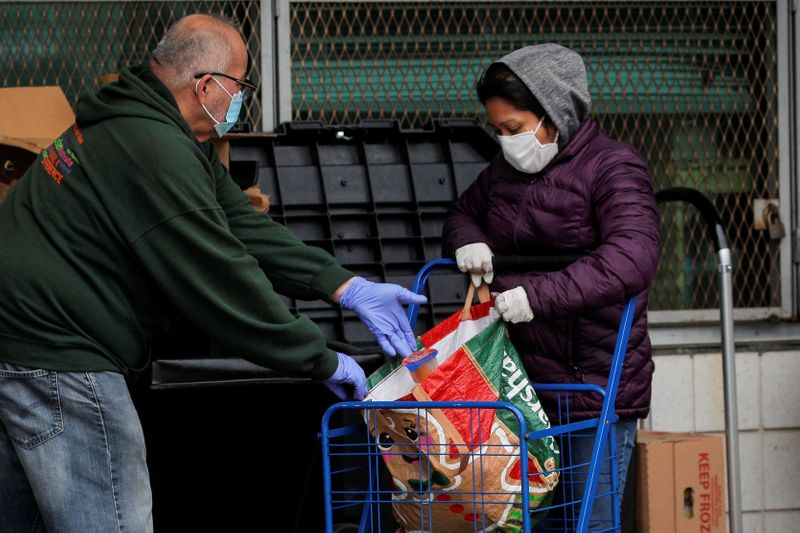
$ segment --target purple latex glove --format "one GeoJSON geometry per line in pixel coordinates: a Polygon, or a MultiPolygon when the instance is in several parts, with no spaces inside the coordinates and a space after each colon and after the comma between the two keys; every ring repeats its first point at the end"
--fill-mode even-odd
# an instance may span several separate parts
{"type": "Polygon", "coordinates": [[[332,376],[323,382],[334,394],[342,400],[346,400],[349,396],[344,386],[346,384],[353,385],[353,397],[359,401],[364,399],[368,393],[366,385],[366,377],[364,372],[355,360],[350,356],[337,352],[338,361],[338,365],[336,370],[332,376]]]}
{"type": "Polygon", "coordinates": [[[421,304],[427,302],[427,298],[423,295],[418,295],[398,285],[385,283],[373,283],[361,277],[356,277],[345,290],[339,302],[340,306],[345,309],[353,310],[376,338],[383,351],[390,355],[400,353],[403,357],[407,356],[416,349],[416,340],[405,313],[401,304],[421,304]]]}

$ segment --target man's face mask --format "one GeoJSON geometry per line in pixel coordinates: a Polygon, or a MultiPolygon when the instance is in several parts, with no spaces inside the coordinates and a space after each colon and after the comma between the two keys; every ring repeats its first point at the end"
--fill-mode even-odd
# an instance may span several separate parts
{"type": "Polygon", "coordinates": [[[558,132],[553,143],[543,144],[537,139],[536,134],[543,124],[543,119],[540,119],[538,124],[534,130],[511,136],[497,136],[505,158],[513,167],[522,172],[533,174],[540,172],[558,153],[558,132]]]}
{"type": "MultiPolygon", "coordinates": [[[[216,78],[212,76],[213,79],[231,99],[226,114],[224,122],[218,121],[208,110],[205,105],[201,104],[204,110],[214,123],[214,128],[218,136],[222,137],[234,126],[238,119],[240,113],[244,98],[243,92],[241,90],[232,95],[216,78]]],[[[195,86],[195,92],[197,93],[200,81],[199,79],[195,86]]]]}

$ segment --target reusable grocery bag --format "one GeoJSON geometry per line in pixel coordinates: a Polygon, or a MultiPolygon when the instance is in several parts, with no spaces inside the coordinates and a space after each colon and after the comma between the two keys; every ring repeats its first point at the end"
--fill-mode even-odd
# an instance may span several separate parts
{"type": "MultiPolygon", "coordinates": [[[[513,413],[505,409],[465,409],[461,408],[419,409],[410,404],[408,408],[364,410],[364,415],[392,479],[392,509],[395,517],[404,532],[434,531],[441,533],[465,531],[521,531],[523,514],[520,473],[519,424],[513,413]]],[[[514,404],[524,416],[528,431],[549,428],[549,422],[525,373],[521,361],[506,332],[506,325],[494,309],[486,286],[481,286],[481,304],[471,305],[474,290],[471,285],[464,309],[451,316],[418,338],[418,349],[437,349],[438,368],[420,383],[415,383],[410,373],[396,357],[368,378],[370,393],[366,401],[504,401],[514,404]]],[[[559,452],[553,437],[528,441],[530,510],[548,505],[558,480],[559,452]]]]}

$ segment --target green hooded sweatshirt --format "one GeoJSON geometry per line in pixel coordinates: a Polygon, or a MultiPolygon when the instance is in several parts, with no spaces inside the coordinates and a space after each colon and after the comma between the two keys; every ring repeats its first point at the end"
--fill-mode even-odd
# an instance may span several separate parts
{"type": "Polygon", "coordinates": [[[328,300],[338,287],[353,275],[322,250],[306,245],[269,217],[254,211],[208,144],[198,144],[170,93],[146,67],[122,70],[118,83],[104,86],[97,95],[84,95],[77,104],[76,123],[43,152],[0,208],[0,361],[28,367],[67,371],[139,371],[149,364],[149,342],[154,334],[163,331],[178,312],[222,345],[226,352],[286,373],[325,379],[336,370],[337,356],[325,346],[324,334],[305,316],[293,316],[275,292],[296,298],[328,300]]]}

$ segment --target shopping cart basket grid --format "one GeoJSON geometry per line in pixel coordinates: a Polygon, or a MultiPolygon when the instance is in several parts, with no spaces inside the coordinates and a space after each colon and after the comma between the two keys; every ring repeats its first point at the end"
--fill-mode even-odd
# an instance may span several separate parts
{"type": "MultiPolygon", "coordinates": [[[[342,402],[331,407],[323,416],[322,433],[326,529],[332,533],[334,524],[353,523],[364,533],[395,533],[394,517],[413,507],[419,518],[417,531],[435,532],[434,509],[445,509],[465,516],[462,531],[503,531],[486,520],[491,508],[502,504],[507,510],[504,519],[510,530],[530,533],[533,522],[537,523],[536,531],[588,531],[593,506],[601,499],[609,500],[613,509],[619,509],[618,452],[614,428],[618,419],[613,407],[636,301],[632,298],[625,304],[606,388],[591,384],[533,384],[535,391],[547,391],[555,395],[555,404],[549,412],[551,428],[528,432],[523,414],[513,405],[503,402],[434,402],[430,401],[342,402]],[[484,469],[495,461],[506,461],[518,468],[519,490],[515,493],[487,488],[484,469]],[[560,464],[529,471],[528,442],[553,437],[561,450],[560,464]],[[497,411],[511,412],[520,442],[487,442],[487,434],[497,429],[489,426],[497,411]],[[430,413],[434,410],[446,410],[461,417],[469,434],[461,436],[460,442],[442,440],[440,424],[430,413]],[[598,394],[604,399],[601,416],[588,420],[573,420],[574,400],[585,394],[598,394]],[[560,501],[553,501],[546,507],[532,508],[531,498],[541,498],[541,493],[531,494],[531,487],[544,483],[552,472],[558,473],[560,501]],[[395,479],[388,480],[384,462],[402,465],[409,474],[406,485],[395,479]],[[577,446],[591,447],[591,460],[571,464],[568,459],[577,446]],[[339,421],[356,416],[364,420],[362,424],[343,424],[339,421]],[[397,412],[403,413],[404,427],[398,426],[397,412]],[[463,477],[452,472],[467,472],[463,477]]],[[[438,260],[421,269],[413,288],[419,294],[434,269],[453,266],[451,260],[438,260]]],[[[608,524],[592,524],[592,531],[620,531],[618,511],[608,524]]],[[[410,306],[409,317],[413,323],[418,306],[410,306]]]]}

